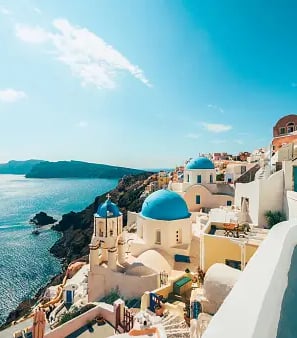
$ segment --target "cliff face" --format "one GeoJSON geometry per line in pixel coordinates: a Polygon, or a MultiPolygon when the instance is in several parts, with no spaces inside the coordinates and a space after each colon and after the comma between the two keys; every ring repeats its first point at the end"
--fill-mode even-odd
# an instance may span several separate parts
{"type": "Polygon", "coordinates": [[[26,175],[27,178],[119,178],[125,175],[131,175],[143,173],[145,171],[136,169],[114,166],[102,164],[90,163],[78,161],[64,161],[52,162],[46,161],[35,165],[26,175]]]}
{"type": "MultiPolygon", "coordinates": [[[[60,259],[62,259],[65,265],[74,260],[84,256],[88,255],[89,251],[88,245],[89,245],[93,231],[93,215],[97,210],[99,205],[106,200],[106,193],[96,198],[94,202],[84,210],[77,213],[73,212],[63,215],[62,219],[53,229],[62,233],[62,237],[58,240],[50,250],[50,252],[60,259]]],[[[151,173],[142,173],[142,174],[131,176],[126,176],[120,180],[116,188],[110,192],[112,201],[118,205],[123,215],[124,225],[126,224],[127,218],[127,211],[140,211],[144,198],[140,198],[151,173]]]]}
{"type": "Polygon", "coordinates": [[[23,175],[28,173],[35,165],[39,164],[43,160],[37,160],[31,159],[33,160],[20,161],[12,160],[6,163],[1,163],[0,166],[0,174],[14,174],[23,175]]]}

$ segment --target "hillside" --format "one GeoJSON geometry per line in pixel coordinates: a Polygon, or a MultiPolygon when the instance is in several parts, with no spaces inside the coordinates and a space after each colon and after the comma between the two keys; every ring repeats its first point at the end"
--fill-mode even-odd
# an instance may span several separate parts
{"type": "Polygon", "coordinates": [[[24,175],[31,171],[31,169],[36,165],[43,161],[41,160],[32,159],[30,160],[20,161],[12,160],[6,163],[1,163],[0,166],[0,174],[13,174],[24,175]]]}
{"type": "MultiPolygon", "coordinates": [[[[106,200],[106,193],[96,198],[94,202],[84,210],[77,213],[71,212],[62,216],[62,220],[52,228],[62,233],[62,237],[54,244],[50,251],[58,258],[63,260],[65,264],[88,254],[89,252],[89,245],[93,231],[93,215],[97,210],[99,205],[106,200]]],[[[140,211],[144,198],[140,198],[141,195],[145,188],[151,174],[146,172],[142,174],[131,176],[126,176],[122,178],[115,189],[110,192],[112,201],[118,205],[123,215],[123,221],[126,225],[127,217],[127,211],[140,211]]]]}
{"type": "Polygon", "coordinates": [[[46,161],[41,163],[36,164],[26,175],[27,178],[105,178],[109,179],[116,178],[120,178],[126,175],[130,175],[139,174],[143,172],[143,170],[134,169],[114,166],[102,164],[90,163],[78,161],[66,161],[50,162],[46,161]]]}

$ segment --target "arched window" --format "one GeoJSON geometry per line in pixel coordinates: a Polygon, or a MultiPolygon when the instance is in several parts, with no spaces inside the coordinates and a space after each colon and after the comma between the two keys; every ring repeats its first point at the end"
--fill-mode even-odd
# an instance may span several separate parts
{"type": "Polygon", "coordinates": [[[293,122],[289,122],[288,124],[287,122],[287,133],[290,133],[294,131],[295,124],[293,122]]]}

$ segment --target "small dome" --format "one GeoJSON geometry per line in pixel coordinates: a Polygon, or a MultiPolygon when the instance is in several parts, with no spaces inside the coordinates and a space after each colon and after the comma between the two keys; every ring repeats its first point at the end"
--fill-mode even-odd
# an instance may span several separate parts
{"type": "Polygon", "coordinates": [[[205,157],[199,157],[195,159],[193,159],[186,165],[186,169],[214,169],[214,165],[212,161],[205,157]]]}
{"type": "Polygon", "coordinates": [[[97,212],[97,214],[98,216],[103,218],[110,217],[117,217],[121,215],[121,213],[119,210],[118,206],[114,203],[112,203],[110,199],[107,199],[103,204],[99,205],[97,212]]]}
{"type": "Polygon", "coordinates": [[[168,190],[162,189],[153,193],[146,198],[142,206],[141,215],[148,218],[159,220],[164,220],[168,221],[189,218],[190,216],[187,205],[184,199],[180,195],[175,192],[168,190]]]}

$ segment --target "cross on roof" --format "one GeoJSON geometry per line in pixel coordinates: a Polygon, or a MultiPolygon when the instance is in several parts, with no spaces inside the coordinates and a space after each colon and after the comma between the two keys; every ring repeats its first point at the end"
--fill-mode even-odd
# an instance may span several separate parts
{"type": "Polygon", "coordinates": [[[111,195],[108,193],[106,196],[108,200],[111,198],[111,195]]]}

